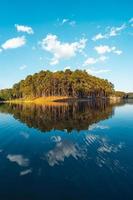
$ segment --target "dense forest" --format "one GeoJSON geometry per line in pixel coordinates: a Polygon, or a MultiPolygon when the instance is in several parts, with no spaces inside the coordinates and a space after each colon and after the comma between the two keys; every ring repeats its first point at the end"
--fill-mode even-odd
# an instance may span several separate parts
{"type": "Polygon", "coordinates": [[[0,91],[0,99],[3,100],[17,99],[22,98],[22,99],[31,98],[45,97],[52,96],[63,96],[80,98],[89,97],[95,98],[98,97],[107,97],[114,93],[114,88],[113,84],[106,80],[90,75],[85,71],[80,70],[70,71],[72,70],[68,70],[64,71],[59,71],[55,72],[47,71],[42,71],[33,75],[31,75],[27,76],[25,80],[21,80],[20,82],[15,84],[12,89],[5,89],[0,91]]]}

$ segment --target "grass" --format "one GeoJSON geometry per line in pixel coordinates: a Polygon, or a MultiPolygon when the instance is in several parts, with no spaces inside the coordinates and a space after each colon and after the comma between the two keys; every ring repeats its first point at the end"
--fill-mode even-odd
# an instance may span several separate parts
{"type": "MultiPolygon", "coordinates": [[[[43,97],[33,98],[17,99],[5,101],[8,103],[29,103],[40,104],[55,105],[59,105],[63,104],[64,106],[64,102],[66,104],[68,104],[68,101],[75,100],[83,100],[81,101],[85,100],[83,99],[65,96],[51,96],[47,97],[43,97]]],[[[120,101],[120,98],[115,97],[111,97],[108,99],[112,102],[120,101]]],[[[89,99],[84,99],[86,100],[87,100],[89,99]]]]}
{"type": "Polygon", "coordinates": [[[67,97],[68,96],[51,96],[49,97],[42,97],[30,99],[26,98],[28,99],[17,99],[5,101],[8,103],[31,103],[40,104],[55,105],[59,105],[63,104],[64,106],[64,103],[67,104],[65,101],[66,101],[71,98],[67,97]]]}

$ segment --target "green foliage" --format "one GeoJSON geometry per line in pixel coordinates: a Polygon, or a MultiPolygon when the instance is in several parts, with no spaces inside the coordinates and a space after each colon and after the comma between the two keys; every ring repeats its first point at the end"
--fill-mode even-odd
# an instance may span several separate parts
{"type": "Polygon", "coordinates": [[[119,97],[124,98],[126,94],[127,93],[120,91],[115,91],[114,95],[117,97],[119,97]]]}
{"type": "Polygon", "coordinates": [[[49,71],[42,71],[33,75],[31,75],[27,76],[27,78],[14,85],[12,89],[2,90],[0,92],[0,98],[7,100],[7,99],[30,98],[44,97],[51,96],[61,96],[76,97],[80,98],[87,97],[107,97],[113,93],[114,91],[114,85],[106,80],[102,79],[89,75],[86,71],[78,70],[72,71],[68,70],[64,71],[53,72],[49,71]]]}
{"type": "Polygon", "coordinates": [[[0,90],[0,101],[7,100],[9,100],[13,98],[12,93],[12,89],[2,89],[4,90],[0,90]]]}

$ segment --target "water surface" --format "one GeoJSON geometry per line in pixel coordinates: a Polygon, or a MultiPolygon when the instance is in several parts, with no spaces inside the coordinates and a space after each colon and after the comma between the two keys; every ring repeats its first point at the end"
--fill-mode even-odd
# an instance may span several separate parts
{"type": "Polygon", "coordinates": [[[133,199],[133,106],[132,102],[122,102],[116,105],[112,105],[106,102],[78,102],[66,104],[49,105],[19,104],[0,104],[0,192],[0,199],[5,200],[15,199],[24,200],[39,200],[46,199],[51,200],[55,199],[62,200],[110,200],[121,199],[119,200],[133,199]]]}

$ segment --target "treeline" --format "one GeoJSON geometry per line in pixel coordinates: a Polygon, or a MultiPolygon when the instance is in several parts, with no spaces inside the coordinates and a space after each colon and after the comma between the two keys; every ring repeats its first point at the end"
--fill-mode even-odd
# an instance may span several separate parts
{"type": "Polygon", "coordinates": [[[127,93],[120,91],[115,91],[114,94],[117,98],[118,97],[125,99],[133,99],[133,93],[127,93]]]}
{"type": "Polygon", "coordinates": [[[126,96],[126,98],[131,99],[133,99],[133,93],[127,93],[126,96]]]}
{"type": "Polygon", "coordinates": [[[78,98],[91,97],[93,98],[98,97],[107,97],[111,95],[114,91],[114,87],[112,83],[108,82],[108,80],[106,80],[90,75],[85,71],[80,70],[70,71],[72,70],[68,70],[64,71],[59,71],[55,72],[47,71],[42,71],[33,75],[29,75],[25,80],[22,80],[18,83],[14,85],[12,89],[8,89],[2,90],[0,92],[0,99],[3,100],[15,99],[24,98],[24,99],[29,98],[36,98],[40,97],[57,96],[78,97],[78,98]]]}
{"type": "Polygon", "coordinates": [[[114,94],[116,97],[125,98],[127,94],[125,92],[121,91],[115,91],[114,94]]]}

